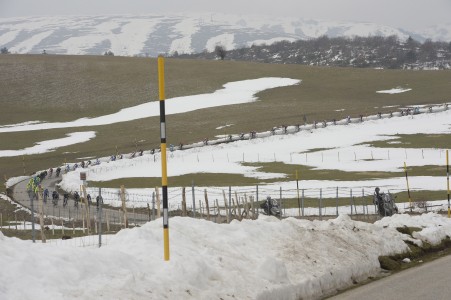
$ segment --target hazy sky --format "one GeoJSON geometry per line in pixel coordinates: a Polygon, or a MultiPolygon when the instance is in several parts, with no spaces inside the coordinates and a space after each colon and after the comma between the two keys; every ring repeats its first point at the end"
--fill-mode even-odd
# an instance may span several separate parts
{"type": "Polygon", "coordinates": [[[421,30],[429,26],[451,22],[451,0],[270,0],[226,0],[222,1],[208,0],[0,0],[0,18],[11,17],[53,15],[84,15],[119,14],[146,14],[168,12],[200,12],[246,14],[261,14],[279,16],[299,17],[307,19],[318,19],[336,21],[363,21],[376,23],[413,30],[421,30]]]}

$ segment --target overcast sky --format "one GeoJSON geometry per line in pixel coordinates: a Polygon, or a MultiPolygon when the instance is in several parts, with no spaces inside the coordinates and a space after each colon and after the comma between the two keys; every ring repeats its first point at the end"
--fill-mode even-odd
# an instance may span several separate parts
{"type": "Polygon", "coordinates": [[[146,14],[168,12],[200,12],[246,14],[260,14],[336,21],[359,21],[372,22],[412,30],[421,30],[429,26],[451,22],[451,0],[270,0],[227,0],[223,1],[211,0],[0,0],[0,18],[10,17],[56,15],[91,15],[114,14],[146,14]]]}

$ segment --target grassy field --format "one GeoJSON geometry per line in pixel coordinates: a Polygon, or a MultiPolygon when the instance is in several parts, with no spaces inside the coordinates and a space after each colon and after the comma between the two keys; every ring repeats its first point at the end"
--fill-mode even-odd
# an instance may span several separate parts
{"type": "MultiPolygon", "coordinates": [[[[265,179],[260,179],[245,177],[239,174],[209,173],[201,173],[178,176],[170,176],[170,186],[191,186],[193,181],[197,185],[226,187],[231,186],[249,186],[277,182],[286,182],[296,180],[296,170],[300,180],[329,180],[342,181],[363,180],[380,179],[405,176],[404,169],[397,172],[377,172],[373,171],[365,172],[348,172],[337,170],[316,170],[307,166],[286,164],[279,162],[272,162],[270,163],[243,163],[243,165],[257,167],[262,172],[272,172],[285,174],[285,178],[265,179]]],[[[98,182],[94,181],[90,181],[90,185],[106,188],[119,188],[122,184],[129,188],[141,188],[161,186],[161,178],[126,178],[114,180],[98,182]]],[[[422,166],[420,167],[407,167],[408,173],[412,176],[446,176],[446,167],[442,166],[422,166]]]]}
{"type": "Polygon", "coordinates": [[[450,147],[451,143],[451,135],[447,134],[436,134],[432,135],[420,134],[413,135],[397,135],[398,139],[396,140],[397,144],[389,143],[392,141],[378,141],[370,143],[365,143],[374,147],[378,147],[383,148],[387,147],[392,148],[436,148],[446,149],[450,147]]]}
{"type": "MultiPolygon", "coordinates": [[[[189,143],[219,134],[269,130],[272,126],[303,123],[304,114],[309,121],[373,114],[395,109],[382,106],[443,103],[451,100],[451,71],[412,71],[314,67],[295,65],[262,64],[226,61],[166,59],[166,98],[212,92],[218,89],[226,82],[271,76],[293,78],[303,80],[300,85],[269,90],[259,93],[257,102],[206,109],[167,117],[168,144],[189,143]],[[399,87],[412,88],[411,92],[391,95],[375,93],[376,91],[399,87]],[[220,131],[214,128],[227,124],[235,125],[220,131]]],[[[112,113],[124,108],[158,99],[156,59],[143,58],[94,56],[12,55],[0,55],[0,102],[1,110],[0,125],[36,120],[47,121],[68,121],[83,117],[91,117],[112,113]]],[[[14,150],[32,146],[35,142],[63,137],[68,132],[95,130],[98,136],[92,141],[62,148],[50,153],[22,157],[0,158],[0,175],[7,177],[16,176],[57,165],[65,161],[73,161],[81,157],[110,155],[118,151],[124,153],[131,152],[138,148],[148,149],[159,147],[159,117],[104,126],[60,129],[15,133],[0,133],[0,150],[14,150]]],[[[195,181],[215,185],[219,182],[236,185],[253,183],[251,179],[246,179],[239,175],[205,175],[199,174],[171,179],[174,184],[195,181]]],[[[379,178],[385,174],[346,174],[335,171],[314,171],[302,170],[307,178],[379,178]]],[[[401,137],[404,144],[433,147],[449,145],[449,136],[435,140],[431,137],[401,137]]],[[[282,173],[293,174],[293,169],[275,164],[260,166],[269,171],[283,169],[282,173]]],[[[151,186],[159,180],[144,180],[151,186]]],[[[390,147],[399,146],[391,143],[390,147]]]]}

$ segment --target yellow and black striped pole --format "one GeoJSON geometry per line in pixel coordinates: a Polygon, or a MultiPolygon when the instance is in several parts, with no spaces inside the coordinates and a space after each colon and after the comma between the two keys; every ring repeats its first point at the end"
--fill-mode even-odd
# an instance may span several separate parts
{"type": "Polygon", "coordinates": [[[450,202],[450,190],[449,173],[449,154],[447,149],[446,153],[446,157],[447,173],[447,189],[448,207],[448,218],[450,218],[451,217],[450,202]]]}
{"type": "Polygon", "coordinates": [[[407,188],[408,196],[409,200],[410,212],[412,212],[412,203],[411,199],[409,183],[408,178],[406,163],[404,162],[405,177],[406,177],[407,188]]]}
{"type": "Polygon", "coordinates": [[[160,127],[161,149],[162,176],[162,183],[163,205],[163,223],[164,245],[164,260],[168,262],[170,257],[169,246],[169,235],[168,212],[168,202],[167,179],[167,171],[166,138],[165,108],[165,95],[164,72],[164,59],[161,55],[158,58],[158,67],[159,89],[160,115],[160,127]]]}

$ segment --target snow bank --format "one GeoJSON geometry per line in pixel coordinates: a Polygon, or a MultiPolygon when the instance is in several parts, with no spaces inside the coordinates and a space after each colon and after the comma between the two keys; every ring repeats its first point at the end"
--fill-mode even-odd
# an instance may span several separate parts
{"type": "Polygon", "coordinates": [[[5,184],[6,188],[7,188],[11,187],[20,182],[26,180],[30,178],[30,176],[19,176],[17,177],[13,177],[8,179],[5,184]]]}
{"type": "Polygon", "coordinates": [[[13,238],[7,238],[0,234],[0,263],[6,272],[0,272],[0,282],[4,283],[0,291],[0,299],[96,299],[101,298],[130,299],[300,299],[316,298],[378,273],[379,269],[378,256],[402,252],[408,250],[401,234],[394,229],[350,220],[349,216],[343,215],[332,221],[307,221],[290,218],[282,221],[271,217],[261,217],[255,221],[235,221],[230,224],[217,224],[201,220],[177,217],[170,219],[170,237],[171,257],[169,262],[163,261],[162,225],[160,221],[150,222],[139,228],[123,230],[109,240],[108,245],[98,249],[74,248],[63,245],[54,248],[44,244],[33,244],[13,238]]]}
{"type": "Polygon", "coordinates": [[[431,213],[419,215],[420,216],[412,216],[404,214],[398,214],[394,215],[390,218],[384,218],[379,221],[375,222],[375,225],[386,226],[395,228],[407,226],[408,227],[415,227],[422,228],[422,230],[418,232],[415,232],[411,235],[416,239],[435,245],[439,244],[441,241],[447,237],[451,237],[451,219],[445,218],[441,216],[431,212],[431,213]]]}

